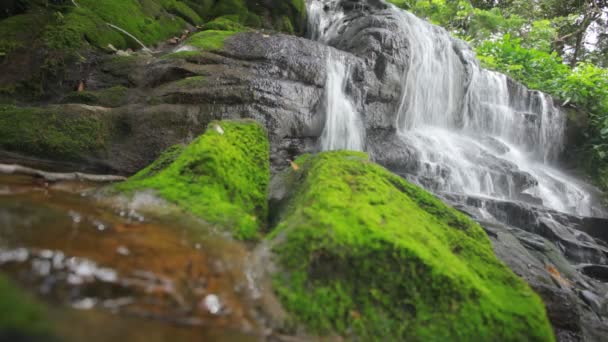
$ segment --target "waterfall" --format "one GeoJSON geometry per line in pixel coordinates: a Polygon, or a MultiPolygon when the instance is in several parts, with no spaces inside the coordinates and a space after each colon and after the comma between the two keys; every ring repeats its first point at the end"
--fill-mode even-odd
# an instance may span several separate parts
{"type": "MultiPolygon", "coordinates": [[[[399,33],[407,38],[407,50],[397,55],[406,69],[401,76],[401,91],[394,128],[403,143],[416,152],[417,164],[413,170],[408,170],[408,178],[434,192],[505,200],[526,201],[564,212],[582,215],[592,215],[594,208],[589,186],[558,169],[554,164],[563,148],[566,116],[550,97],[538,91],[532,91],[498,73],[481,68],[471,48],[465,43],[450,36],[448,32],[392,5],[388,5],[381,14],[394,20],[399,33]]],[[[351,99],[346,96],[348,69],[340,60],[330,57],[328,61],[326,124],[322,139],[322,149],[360,149],[365,146],[363,128],[361,117],[351,99]]],[[[310,0],[308,4],[311,38],[328,43],[335,41],[351,19],[340,9],[336,0],[310,0]]]]}
{"type": "Polygon", "coordinates": [[[321,146],[322,150],[363,150],[364,142],[362,123],[352,101],[345,93],[345,89],[347,85],[346,79],[350,73],[350,68],[346,66],[344,61],[329,54],[327,61],[327,78],[325,87],[326,103],[326,119],[324,129],[321,138],[321,146]]]}
{"type": "Polygon", "coordinates": [[[433,179],[433,191],[456,193],[510,200],[535,199],[546,206],[560,211],[586,215],[591,215],[591,197],[582,183],[551,166],[563,148],[563,134],[565,130],[566,116],[550,97],[538,91],[531,91],[511,81],[504,75],[481,68],[473,53],[464,43],[451,38],[445,30],[418,18],[414,15],[391,6],[403,34],[407,35],[413,52],[408,62],[409,68],[403,79],[403,93],[396,124],[401,136],[407,137],[407,141],[420,151],[422,167],[415,176],[419,179],[433,179]]]}
{"type": "MultiPolygon", "coordinates": [[[[355,150],[360,151],[364,149],[364,129],[356,106],[347,94],[348,81],[351,75],[351,69],[339,54],[328,53],[326,62],[327,74],[325,89],[325,123],[321,138],[321,150],[355,150]]],[[[337,1],[325,1],[314,1],[306,3],[308,7],[309,31],[312,39],[322,42],[327,42],[337,31],[334,25],[345,16],[342,12],[336,11],[337,1]]]]}

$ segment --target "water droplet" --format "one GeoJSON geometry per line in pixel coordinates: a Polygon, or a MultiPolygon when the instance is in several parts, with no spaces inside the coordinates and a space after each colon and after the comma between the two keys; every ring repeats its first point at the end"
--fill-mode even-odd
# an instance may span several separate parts
{"type": "Polygon", "coordinates": [[[130,251],[127,247],[123,246],[118,246],[120,247],[117,247],[116,251],[119,255],[126,256],[130,255],[130,251]]]}
{"type": "Polygon", "coordinates": [[[206,308],[208,312],[215,315],[219,313],[221,311],[222,307],[220,300],[218,296],[213,294],[209,294],[204,298],[203,303],[204,307],[206,308]]]}
{"type": "Polygon", "coordinates": [[[72,303],[72,307],[76,309],[83,310],[88,310],[93,308],[97,302],[97,300],[93,298],[83,298],[72,303]]]}

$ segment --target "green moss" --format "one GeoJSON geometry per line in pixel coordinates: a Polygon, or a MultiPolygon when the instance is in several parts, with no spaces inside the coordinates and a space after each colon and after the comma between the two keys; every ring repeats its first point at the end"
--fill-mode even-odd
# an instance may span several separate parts
{"type": "Polygon", "coordinates": [[[270,237],[281,271],[275,275],[274,287],[286,309],[292,314],[294,319],[318,334],[334,332],[362,341],[554,341],[542,301],[529,287],[494,256],[490,242],[481,227],[428,193],[369,161],[364,153],[342,151],[325,153],[296,160],[300,168],[291,175],[302,180],[294,192],[289,210],[270,237]]]}
{"type": "MultiPolygon", "coordinates": [[[[184,150],[186,146],[178,144],[170,147],[161,154],[154,162],[138,172],[137,174],[129,178],[130,182],[145,180],[145,179],[156,175],[171,165],[181,154],[184,150]]],[[[120,185],[121,188],[123,185],[120,185]]]]}
{"type": "Polygon", "coordinates": [[[201,17],[191,8],[187,5],[178,1],[174,1],[176,2],[170,3],[167,7],[169,12],[173,13],[179,16],[186,21],[194,25],[202,23],[201,17]]]}
{"type": "Polygon", "coordinates": [[[269,146],[265,130],[253,120],[231,121],[212,122],[206,132],[185,148],[175,147],[171,148],[154,163],[125,182],[114,186],[117,191],[130,192],[145,189],[157,190],[158,195],[215,225],[232,232],[235,237],[241,239],[248,239],[256,237],[259,228],[266,223],[268,210],[266,201],[269,181],[269,146]]]}
{"type": "Polygon", "coordinates": [[[279,28],[282,31],[287,33],[292,34],[294,33],[294,29],[290,19],[287,16],[283,16],[281,20],[281,24],[279,28]]]}
{"type": "Polygon", "coordinates": [[[295,10],[295,12],[290,19],[298,28],[298,33],[303,33],[304,28],[306,24],[307,20],[306,4],[305,0],[291,0],[291,4],[295,10]]]}
{"type": "Polygon", "coordinates": [[[143,61],[145,57],[142,57],[135,55],[122,56],[118,55],[114,55],[104,59],[104,60],[100,68],[103,71],[109,74],[117,77],[128,78],[129,74],[135,69],[139,63],[143,61]]]}
{"type": "Polygon", "coordinates": [[[209,19],[209,16],[211,12],[211,10],[215,2],[215,0],[182,0],[182,2],[186,3],[189,7],[196,11],[203,19],[209,19]]]}
{"type": "Polygon", "coordinates": [[[34,11],[30,13],[18,15],[7,18],[0,21],[0,54],[8,55],[13,51],[19,48],[27,47],[28,43],[39,35],[44,27],[46,22],[48,22],[50,18],[49,14],[44,11],[34,11]]]}
{"type": "Polygon", "coordinates": [[[106,107],[118,107],[127,104],[127,88],[122,86],[116,86],[111,88],[95,91],[88,91],[74,92],[67,95],[63,100],[64,103],[78,103],[94,105],[98,105],[106,107]]]}
{"type": "Polygon", "coordinates": [[[200,56],[200,51],[178,51],[180,52],[175,52],[164,55],[159,58],[163,59],[177,59],[190,60],[200,56]]]}
{"type": "Polygon", "coordinates": [[[106,48],[109,43],[117,48],[124,49],[128,47],[137,48],[141,47],[130,37],[107,24],[115,25],[127,31],[145,44],[153,44],[180,33],[187,21],[193,24],[198,24],[203,21],[198,14],[185,3],[175,0],[106,0],[102,1],[94,0],[79,0],[79,7],[71,6],[34,6],[29,12],[0,21],[0,51],[7,54],[19,47],[32,45],[32,40],[41,39],[47,47],[53,50],[64,51],[80,50],[88,43],[99,48],[106,48]]]}
{"type": "Polygon", "coordinates": [[[87,155],[104,148],[109,135],[107,126],[100,115],[81,111],[70,111],[64,107],[28,108],[0,105],[0,148],[47,158],[74,159],[87,155]]]}
{"type": "Polygon", "coordinates": [[[51,335],[51,327],[47,317],[46,309],[16,287],[16,286],[3,276],[0,275],[0,312],[3,312],[0,316],[0,339],[5,338],[22,338],[29,341],[44,340],[48,341],[51,335]]]}
{"type": "Polygon", "coordinates": [[[205,50],[214,51],[223,50],[225,40],[230,37],[239,32],[240,31],[231,31],[211,30],[207,30],[198,33],[192,36],[187,40],[186,44],[205,50]]]}
{"type": "Polygon", "coordinates": [[[212,10],[213,17],[219,17],[227,15],[235,15],[242,19],[246,18],[248,13],[248,9],[245,1],[241,0],[217,0],[212,10]]]}
{"type": "Polygon", "coordinates": [[[202,26],[202,30],[213,30],[232,31],[236,32],[245,30],[245,28],[239,21],[238,16],[232,15],[227,15],[216,18],[202,26]]]}
{"type": "Polygon", "coordinates": [[[173,85],[181,87],[186,87],[190,86],[194,87],[206,85],[207,81],[205,77],[203,76],[191,76],[193,77],[188,77],[178,81],[172,84],[173,85]]]}
{"type": "MultiPolygon", "coordinates": [[[[168,15],[168,12],[176,12],[181,16],[196,23],[202,20],[187,5],[176,1],[153,1],[141,2],[137,0],[82,0],[78,1],[80,7],[72,9],[65,17],[62,24],[50,32],[55,34],[55,38],[49,41],[56,41],[60,39],[59,34],[63,33],[70,37],[78,35],[85,38],[94,45],[103,48],[110,44],[118,48],[124,48],[129,47],[140,48],[133,39],[113,28],[109,27],[107,23],[115,25],[125,30],[146,44],[152,44],[170,37],[179,34],[185,25],[185,21],[179,17],[168,15]]],[[[64,39],[60,43],[64,47],[68,40],[64,39]]]]}
{"type": "MultiPolygon", "coordinates": [[[[293,0],[289,1],[281,0],[272,0],[265,2],[261,2],[254,0],[217,0],[210,11],[211,15],[206,18],[210,20],[224,17],[229,17],[233,23],[242,25],[252,28],[264,28],[281,31],[289,33],[303,33],[306,21],[306,10],[304,0],[293,0]]],[[[232,30],[233,29],[219,28],[214,24],[210,29],[232,30]]],[[[222,23],[225,25],[231,23],[222,23]]]]}

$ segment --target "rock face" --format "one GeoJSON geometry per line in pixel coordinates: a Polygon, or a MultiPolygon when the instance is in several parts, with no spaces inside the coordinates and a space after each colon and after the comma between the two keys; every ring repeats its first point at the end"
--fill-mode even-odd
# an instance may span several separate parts
{"type": "Polygon", "coordinates": [[[568,215],[523,203],[491,200],[483,198],[465,198],[446,194],[445,200],[472,216],[476,220],[484,227],[493,245],[496,255],[508,265],[514,272],[526,280],[535,291],[543,298],[558,341],[602,341],[608,332],[605,318],[608,313],[608,286],[606,282],[605,264],[607,264],[608,244],[603,240],[608,220],[596,218],[592,219],[568,215]]]}
{"type": "MultiPolygon", "coordinates": [[[[112,134],[99,140],[99,146],[94,148],[74,146],[73,150],[67,152],[44,141],[47,137],[39,137],[36,141],[17,143],[6,136],[0,144],[4,149],[41,157],[82,162],[89,167],[122,173],[132,173],[144,167],[169,146],[178,143],[186,143],[201,133],[210,121],[219,119],[252,118],[264,124],[270,134],[273,167],[286,166],[286,160],[307,151],[314,151],[323,127],[321,104],[325,79],[326,55],[335,49],[304,39],[285,35],[266,35],[259,33],[241,33],[227,39],[222,51],[179,52],[156,58],[148,56],[114,57],[103,59],[87,78],[90,96],[85,98],[70,94],[67,100],[89,103],[85,105],[62,104],[34,110],[55,114],[59,121],[77,111],[83,118],[103,112],[98,118],[104,127],[111,127],[112,134]],[[118,86],[129,86],[124,95],[129,105],[111,108],[100,107],[96,99],[97,89],[101,91],[118,86]],[[32,150],[41,143],[50,147],[43,151],[32,150]]],[[[7,120],[6,129],[14,131],[16,136],[22,134],[20,109],[4,106],[0,119],[7,120]]],[[[352,56],[342,53],[353,64],[363,64],[360,60],[352,56]]]]}

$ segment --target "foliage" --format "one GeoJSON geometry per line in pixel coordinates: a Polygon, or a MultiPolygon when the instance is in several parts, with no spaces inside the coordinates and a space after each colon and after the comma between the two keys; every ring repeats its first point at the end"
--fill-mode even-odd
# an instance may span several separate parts
{"type": "Polygon", "coordinates": [[[541,90],[576,106],[587,112],[590,118],[586,143],[581,147],[581,164],[586,170],[604,189],[608,190],[608,179],[601,177],[603,170],[608,168],[608,69],[601,68],[589,63],[579,63],[574,69],[570,69],[556,54],[533,49],[523,48],[520,39],[513,39],[508,35],[497,41],[487,41],[481,44],[477,50],[479,58],[484,66],[505,73],[532,88],[541,90]]]}
{"type": "Polygon", "coordinates": [[[289,209],[270,237],[281,271],[274,276],[274,287],[286,309],[291,313],[296,321],[305,325],[312,331],[321,334],[336,332],[350,339],[365,341],[469,341],[553,341],[553,336],[542,302],[529,287],[494,256],[490,242],[480,226],[428,193],[369,161],[365,153],[340,151],[301,157],[294,162],[301,167],[284,176],[298,179],[289,209]]]}
{"type": "Polygon", "coordinates": [[[560,87],[561,83],[570,72],[569,67],[562,63],[561,58],[554,53],[549,53],[534,49],[530,49],[522,47],[521,40],[511,38],[509,34],[497,41],[486,41],[479,45],[477,49],[478,57],[485,67],[503,72],[518,80],[524,82],[528,87],[541,90],[551,93],[556,92],[560,87]]]}
{"type": "Polygon", "coordinates": [[[124,182],[115,186],[116,190],[128,193],[148,189],[155,190],[160,196],[211,223],[231,232],[236,238],[243,239],[255,238],[259,228],[266,223],[268,214],[267,198],[269,179],[269,143],[264,128],[254,121],[245,120],[241,121],[226,121],[212,122],[206,132],[186,147],[174,147],[169,149],[152,164],[124,182]]]}

